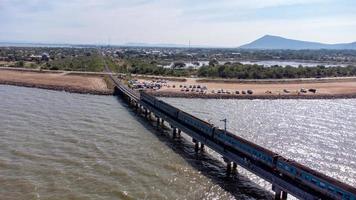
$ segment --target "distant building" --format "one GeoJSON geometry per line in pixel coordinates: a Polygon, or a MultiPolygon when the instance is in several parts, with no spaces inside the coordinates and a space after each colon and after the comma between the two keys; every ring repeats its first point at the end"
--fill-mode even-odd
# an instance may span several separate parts
{"type": "Polygon", "coordinates": [[[235,57],[241,57],[241,53],[234,53],[236,52],[232,53],[232,56],[235,57]]]}
{"type": "Polygon", "coordinates": [[[42,58],[42,56],[36,55],[32,55],[29,57],[31,61],[33,61],[40,62],[42,58]]]}
{"type": "Polygon", "coordinates": [[[49,61],[50,56],[49,55],[48,53],[43,53],[41,57],[41,60],[44,61],[49,61]]]}
{"type": "Polygon", "coordinates": [[[154,50],[150,52],[155,55],[159,55],[161,52],[162,51],[154,50]]]}

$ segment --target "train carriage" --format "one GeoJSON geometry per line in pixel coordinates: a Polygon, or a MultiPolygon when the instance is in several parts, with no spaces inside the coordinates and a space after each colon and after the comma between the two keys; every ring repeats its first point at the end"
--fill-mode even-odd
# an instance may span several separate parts
{"type": "Polygon", "coordinates": [[[178,116],[179,109],[176,108],[165,102],[160,100],[156,100],[155,103],[155,107],[159,109],[166,114],[168,114],[170,117],[177,118],[178,116]]]}
{"type": "Polygon", "coordinates": [[[182,111],[181,110],[178,114],[178,119],[182,122],[201,132],[207,136],[208,136],[212,137],[214,128],[212,125],[189,114],[182,111]]]}
{"type": "Polygon", "coordinates": [[[141,92],[140,95],[141,100],[145,102],[151,104],[149,105],[153,106],[155,105],[155,101],[157,100],[155,97],[144,92],[141,92]]]}
{"type": "Polygon", "coordinates": [[[275,167],[276,160],[278,156],[278,154],[272,152],[259,146],[252,143],[244,139],[229,132],[226,132],[220,129],[215,129],[214,135],[214,139],[228,146],[233,149],[235,149],[246,154],[252,158],[256,160],[258,160],[271,167],[275,167]]]}
{"type": "Polygon", "coordinates": [[[287,158],[280,157],[277,162],[277,168],[281,173],[308,185],[318,191],[331,197],[335,199],[346,200],[356,200],[356,190],[352,187],[335,179],[332,178],[318,172],[305,166],[300,164],[295,161],[286,159],[287,158]]]}

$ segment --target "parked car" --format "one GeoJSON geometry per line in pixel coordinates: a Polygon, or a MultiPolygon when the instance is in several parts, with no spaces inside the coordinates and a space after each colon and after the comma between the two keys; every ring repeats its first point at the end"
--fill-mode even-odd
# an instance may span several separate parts
{"type": "Polygon", "coordinates": [[[308,91],[314,93],[318,92],[316,91],[318,90],[311,88],[313,89],[309,89],[308,91]]]}

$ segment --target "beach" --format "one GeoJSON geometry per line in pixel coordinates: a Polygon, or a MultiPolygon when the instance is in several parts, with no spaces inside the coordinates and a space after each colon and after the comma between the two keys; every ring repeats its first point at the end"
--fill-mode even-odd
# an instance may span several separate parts
{"type": "MultiPolygon", "coordinates": [[[[219,80],[192,78],[169,78],[159,77],[159,79],[165,79],[165,82],[159,90],[148,90],[152,95],[160,97],[200,98],[217,99],[221,98],[224,99],[321,99],[344,98],[356,98],[356,78],[349,77],[345,78],[314,79],[286,80],[262,80],[258,81],[246,80],[219,80]],[[207,88],[204,93],[196,92],[198,86],[207,88]],[[191,91],[195,85],[196,88],[194,92],[191,91]],[[308,90],[315,89],[315,93],[308,90]],[[248,90],[252,91],[252,94],[248,94],[248,90]],[[190,91],[180,91],[184,89],[190,91]],[[304,90],[307,92],[300,92],[304,90]],[[239,94],[236,94],[237,90],[239,94]]],[[[101,73],[95,73],[55,71],[45,71],[10,69],[0,69],[0,84],[39,88],[64,91],[75,93],[80,93],[104,95],[113,95],[112,85],[105,79],[105,74],[101,73]]],[[[141,82],[154,80],[154,78],[145,79],[141,77],[137,80],[141,82]]]]}
{"type": "Polygon", "coordinates": [[[194,78],[187,78],[186,81],[175,81],[167,80],[166,86],[164,86],[160,89],[150,93],[156,96],[167,97],[198,98],[219,98],[242,99],[320,99],[343,98],[356,98],[356,79],[352,78],[311,79],[296,81],[298,80],[284,81],[280,80],[258,81],[223,81],[219,80],[217,81],[194,78]],[[206,87],[207,89],[204,93],[191,91],[195,87],[206,87]],[[189,91],[181,91],[185,86],[189,91]],[[248,90],[252,91],[252,95],[247,93],[248,90]],[[315,90],[315,92],[308,91],[310,90],[315,90]],[[235,94],[237,90],[239,94],[235,94]]]}

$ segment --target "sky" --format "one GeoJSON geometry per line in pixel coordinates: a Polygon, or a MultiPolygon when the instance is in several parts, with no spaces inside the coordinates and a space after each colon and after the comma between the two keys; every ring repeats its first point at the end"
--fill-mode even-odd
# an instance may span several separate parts
{"type": "Polygon", "coordinates": [[[192,45],[214,46],[221,47],[236,47],[252,41],[267,34],[302,40],[329,43],[343,43],[356,41],[356,0],[351,0],[0,0],[0,42],[30,42],[53,43],[82,44],[111,44],[140,43],[163,44],[188,44],[190,40],[192,45]]]}

